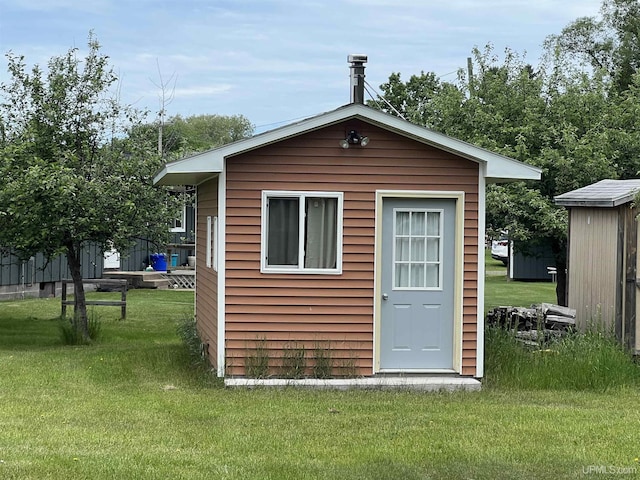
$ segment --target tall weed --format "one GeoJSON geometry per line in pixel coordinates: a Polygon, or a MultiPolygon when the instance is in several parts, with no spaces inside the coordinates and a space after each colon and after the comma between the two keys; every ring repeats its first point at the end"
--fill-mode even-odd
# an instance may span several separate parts
{"type": "Polygon", "coordinates": [[[61,317],[59,321],[59,325],[60,339],[64,345],[87,345],[98,341],[101,335],[101,325],[99,316],[92,309],[87,312],[87,317],[88,338],[84,333],[78,318],[75,316],[71,318],[61,317]]]}
{"type": "Polygon", "coordinates": [[[595,328],[590,328],[584,333],[574,332],[558,338],[547,339],[540,348],[533,348],[525,345],[516,339],[513,333],[496,327],[491,327],[486,330],[485,386],[489,387],[540,390],[580,390],[603,391],[616,387],[640,385],[640,368],[634,361],[633,356],[620,345],[611,333],[595,328]]]}

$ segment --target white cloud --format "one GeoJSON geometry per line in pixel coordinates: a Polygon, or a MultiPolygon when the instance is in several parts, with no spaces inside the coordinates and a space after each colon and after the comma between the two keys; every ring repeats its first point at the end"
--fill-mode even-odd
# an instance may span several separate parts
{"type": "MultiPolygon", "coordinates": [[[[170,107],[172,114],[188,115],[201,113],[244,114],[256,124],[268,124],[324,111],[348,101],[348,67],[346,56],[350,53],[363,53],[369,56],[366,73],[368,82],[376,87],[385,81],[391,72],[401,72],[403,78],[424,71],[446,76],[464,66],[473,47],[493,43],[498,54],[507,46],[520,53],[527,51],[527,60],[534,62],[539,58],[542,43],[547,35],[557,33],[571,21],[581,16],[597,14],[601,0],[453,0],[443,1],[413,0],[241,0],[182,0],[0,0],[0,45],[44,66],[49,56],[64,54],[70,46],[85,47],[88,30],[93,28],[111,64],[122,78],[122,95],[142,107],[158,108],[159,74],[166,80],[175,74],[175,98],[170,107]]],[[[7,77],[0,56],[0,81],[7,77]]]]}
{"type": "Polygon", "coordinates": [[[174,92],[176,98],[185,97],[201,96],[200,95],[206,96],[219,95],[231,91],[233,87],[229,84],[220,84],[218,85],[204,85],[185,88],[176,88],[174,92]]]}

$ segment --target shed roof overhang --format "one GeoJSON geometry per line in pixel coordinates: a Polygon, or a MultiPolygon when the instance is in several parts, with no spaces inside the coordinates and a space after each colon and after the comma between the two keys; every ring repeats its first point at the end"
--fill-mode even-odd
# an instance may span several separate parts
{"type": "Polygon", "coordinates": [[[554,197],[554,200],[557,205],[568,207],[594,207],[613,208],[631,202],[640,189],[640,179],[618,180],[606,179],[595,183],[554,197]]]}
{"type": "Polygon", "coordinates": [[[485,178],[487,182],[503,182],[521,180],[540,180],[541,170],[508,157],[501,155],[411,123],[402,119],[360,104],[349,104],[335,110],[211,150],[173,162],[167,163],[154,179],[156,185],[197,185],[215,176],[223,170],[225,159],[237,155],[318,129],[353,119],[358,119],[434,147],[482,164],[486,164],[485,178]]]}

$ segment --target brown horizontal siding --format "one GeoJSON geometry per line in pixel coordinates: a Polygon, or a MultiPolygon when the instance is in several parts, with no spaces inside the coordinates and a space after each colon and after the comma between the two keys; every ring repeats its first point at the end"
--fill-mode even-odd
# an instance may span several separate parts
{"type": "Polygon", "coordinates": [[[218,275],[213,269],[206,266],[207,216],[218,216],[218,179],[215,178],[199,186],[197,190],[196,249],[196,316],[199,335],[201,340],[206,346],[206,353],[211,364],[217,367],[218,317],[218,303],[217,299],[218,287],[218,275]]]}
{"type": "Polygon", "coordinates": [[[254,352],[256,339],[264,339],[276,365],[286,342],[301,342],[308,353],[319,342],[331,342],[335,357],[357,359],[357,374],[370,376],[373,366],[373,307],[375,216],[375,190],[414,190],[465,191],[464,267],[463,374],[475,374],[475,337],[478,248],[478,168],[475,163],[401,137],[373,126],[351,122],[326,128],[229,159],[227,163],[226,282],[226,339],[228,374],[244,375],[245,356],[254,352]],[[343,270],[342,275],[260,274],[260,257],[261,194],[263,190],[331,191],[344,193],[343,270]],[[367,148],[340,149],[337,143],[353,127],[372,138],[367,148]]]}

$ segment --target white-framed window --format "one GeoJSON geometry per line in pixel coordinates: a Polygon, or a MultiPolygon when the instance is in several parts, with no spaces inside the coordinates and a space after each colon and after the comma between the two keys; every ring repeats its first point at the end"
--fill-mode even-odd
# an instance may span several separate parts
{"type": "Polygon", "coordinates": [[[437,290],[442,289],[442,280],[443,232],[443,210],[409,209],[398,208],[393,210],[394,220],[393,270],[393,290],[437,290]]]}
{"type": "Polygon", "coordinates": [[[216,272],[218,269],[217,241],[218,221],[218,216],[206,216],[206,266],[209,268],[213,268],[216,272]]]}
{"type": "Polygon", "coordinates": [[[186,204],[183,203],[181,213],[177,218],[172,219],[170,226],[170,232],[186,232],[186,204]]]}
{"type": "Polygon", "coordinates": [[[267,273],[302,273],[339,274],[342,270],[343,205],[343,192],[266,191],[262,191],[261,262],[261,271],[267,273]]]}
{"type": "Polygon", "coordinates": [[[212,267],[217,273],[218,269],[218,250],[217,246],[218,238],[218,217],[214,215],[213,219],[212,232],[212,237],[210,245],[212,260],[212,267]]]}

